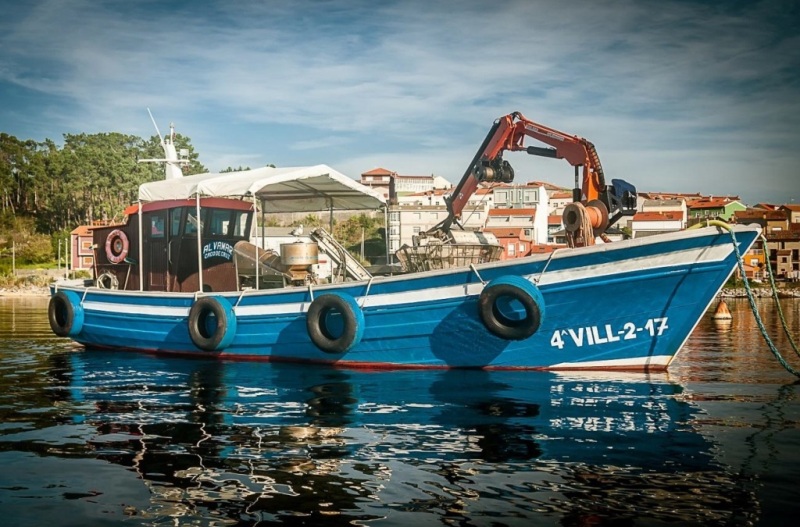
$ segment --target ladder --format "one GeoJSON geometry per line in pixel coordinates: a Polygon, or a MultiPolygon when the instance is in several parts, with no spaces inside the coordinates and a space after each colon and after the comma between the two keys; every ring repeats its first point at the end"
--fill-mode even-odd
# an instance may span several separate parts
{"type": "Polygon", "coordinates": [[[326,231],[321,227],[313,230],[309,235],[312,240],[316,242],[319,246],[333,261],[337,266],[336,276],[332,276],[332,281],[344,281],[348,278],[355,280],[367,280],[372,277],[371,273],[359,262],[340,244],[326,231]]]}

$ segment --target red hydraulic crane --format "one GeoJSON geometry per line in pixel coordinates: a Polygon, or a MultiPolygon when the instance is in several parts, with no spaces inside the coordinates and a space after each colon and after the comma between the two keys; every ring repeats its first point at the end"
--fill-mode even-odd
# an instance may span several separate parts
{"type": "MultiPolygon", "coordinates": [[[[635,213],[636,200],[635,187],[621,180],[613,180],[611,185],[607,185],[600,160],[594,145],[584,138],[567,134],[529,120],[517,111],[496,120],[458,185],[447,199],[448,218],[434,229],[447,232],[453,223],[458,221],[467,202],[481,182],[512,182],[514,177],[513,168],[503,158],[504,151],[525,151],[529,154],[565,160],[575,168],[575,187],[573,191],[573,201],[583,205],[595,235],[601,235],[608,226],[618,220],[621,216],[635,213]],[[527,136],[552,147],[548,148],[523,145],[527,136]],[[609,220],[610,213],[615,215],[609,220]],[[582,180],[579,172],[582,168],[582,180]]],[[[577,228],[579,218],[575,216],[576,209],[568,206],[564,218],[566,229],[577,228]]]]}

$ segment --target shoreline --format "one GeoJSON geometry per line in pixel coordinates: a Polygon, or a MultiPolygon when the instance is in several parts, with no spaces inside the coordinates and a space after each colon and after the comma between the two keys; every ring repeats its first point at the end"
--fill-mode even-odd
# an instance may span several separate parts
{"type": "Polygon", "coordinates": [[[0,297],[46,297],[50,295],[49,288],[36,287],[34,288],[20,288],[0,289],[0,297]]]}
{"type": "MultiPolygon", "coordinates": [[[[736,288],[723,288],[717,295],[718,298],[747,298],[747,293],[744,287],[738,287],[736,288]]],[[[778,287],[777,290],[777,295],[779,299],[794,298],[800,298],[800,289],[792,288],[791,289],[778,287]]],[[[771,288],[766,288],[760,287],[758,288],[750,287],[754,297],[759,298],[772,298],[773,293],[771,288]]]]}

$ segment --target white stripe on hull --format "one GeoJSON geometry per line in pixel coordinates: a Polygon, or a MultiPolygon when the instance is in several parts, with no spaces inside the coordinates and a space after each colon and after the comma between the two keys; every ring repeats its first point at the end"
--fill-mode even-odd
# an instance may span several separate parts
{"type": "MultiPolygon", "coordinates": [[[[723,261],[733,250],[732,245],[712,246],[677,251],[661,255],[644,257],[555,271],[545,271],[543,275],[527,276],[528,280],[539,278],[539,285],[550,285],[637,271],[644,269],[663,269],[701,263],[706,263],[723,261]]],[[[450,286],[384,294],[371,294],[366,297],[357,297],[357,301],[363,308],[372,307],[399,306],[415,303],[459,299],[480,294],[484,285],[479,283],[450,286]]],[[[86,301],[83,307],[89,311],[122,314],[144,314],[152,316],[188,317],[189,308],[152,305],[113,303],[86,301]]],[[[233,309],[238,317],[274,315],[296,315],[305,313],[309,309],[310,302],[284,304],[264,304],[244,306],[237,306],[233,309]]]]}

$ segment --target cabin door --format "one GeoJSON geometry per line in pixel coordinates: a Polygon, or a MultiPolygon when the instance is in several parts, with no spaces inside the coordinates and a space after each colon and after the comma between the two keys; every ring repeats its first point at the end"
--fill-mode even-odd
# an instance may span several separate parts
{"type": "Polygon", "coordinates": [[[167,287],[168,257],[168,239],[169,233],[167,229],[167,210],[149,213],[145,215],[144,230],[144,255],[147,266],[145,270],[146,290],[155,291],[165,291],[167,287]]]}

